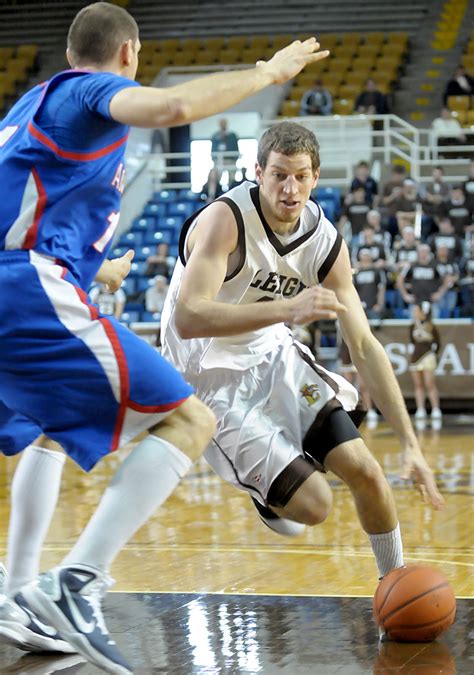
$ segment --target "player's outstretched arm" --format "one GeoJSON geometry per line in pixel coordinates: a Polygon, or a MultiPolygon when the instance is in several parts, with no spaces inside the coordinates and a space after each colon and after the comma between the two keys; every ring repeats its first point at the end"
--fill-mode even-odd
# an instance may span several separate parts
{"type": "Polygon", "coordinates": [[[183,275],[180,292],[177,299],[175,317],[176,327],[181,337],[185,339],[200,337],[218,337],[236,335],[281,322],[305,324],[318,319],[336,318],[338,312],[346,310],[338,301],[334,292],[320,287],[307,289],[294,298],[245,304],[229,304],[218,301],[217,297],[226,277],[229,256],[238,246],[238,232],[236,222],[231,210],[225,203],[215,202],[202,213],[194,230],[189,237],[189,248],[191,252],[183,275]]]}
{"type": "Polygon", "coordinates": [[[435,508],[441,508],[444,502],[437,488],[433,474],[423,455],[415,433],[398,383],[389,360],[382,346],[372,333],[356,290],[353,286],[350,261],[347,248],[344,244],[332,268],[323,283],[335,292],[338,298],[347,308],[347,312],[338,315],[344,339],[349,349],[352,360],[368,389],[371,396],[380,410],[399,438],[403,452],[402,478],[413,478],[423,496],[428,498],[435,508]]]}
{"type": "Polygon", "coordinates": [[[281,84],[293,78],[307,65],[326,58],[328,51],[319,51],[320,46],[314,37],[302,42],[296,41],[278,52],[267,62],[259,61],[255,68],[233,71],[228,71],[199,78],[165,89],[150,87],[137,87],[125,88],[112,97],[109,108],[111,116],[117,121],[128,125],[146,128],[178,126],[221,112],[272,84],[281,84]]]}

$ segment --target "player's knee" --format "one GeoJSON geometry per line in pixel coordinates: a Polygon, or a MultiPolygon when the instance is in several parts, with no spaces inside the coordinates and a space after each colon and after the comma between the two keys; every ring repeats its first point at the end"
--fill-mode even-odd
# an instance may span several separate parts
{"type": "Polygon", "coordinates": [[[365,461],[360,465],[355,473],[352,483],[352,487],[356,487],[374,495],[379,492],[385,490],[386,484],[386,479],[382,469],[378,463],[374,458],[370,457],[367,461],[365,461]]]}
{"type": "Polygon", "coordinates": [[[215,431],[216,423],[215,416],[211,410],[195,396],[191,396],[160,424],[151,432],[159,435],[163,435],[163,429],[167,427],[171,431],[173,440],[178,447],[193,460],[197,459],[201,456],[211,439],[215,431]]]}
{"type": "Polygon", "coordinates": [[[327,490],[322,494],[315,495],[313,499],[308,500],[305,506],[305,524],[311,526],[315,526],[324,522],[327,518],[330,512],[332,505],[332,494],[328,486],[327,490]]]}

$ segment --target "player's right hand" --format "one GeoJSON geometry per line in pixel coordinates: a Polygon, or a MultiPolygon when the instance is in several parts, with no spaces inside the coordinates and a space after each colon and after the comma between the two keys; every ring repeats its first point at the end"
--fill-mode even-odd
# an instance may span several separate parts
{"type": "Polygon", "coordinates": [[[328,319],[336,319],[338,314],[347,311],[346,306],[340,303],[337,298],[335,292],[322,286],[315,286],[304,290],[295,297],[287,301],[288,305],[288,323],[299,324],[307,324],[317,320],[328,319]]]}
{"type": "Polygon", "coordinates": [[[257,61],[257,67],[265,68],[270,74],[274,84],[282,84],[295,77],[306,65],[317,62],[327,57],[330,54],[328,50],[319,51],[320,45],[313,36],[303,42],[296,40],[286,47],[276,52],[272,58],[268,61],[257,61]]]}

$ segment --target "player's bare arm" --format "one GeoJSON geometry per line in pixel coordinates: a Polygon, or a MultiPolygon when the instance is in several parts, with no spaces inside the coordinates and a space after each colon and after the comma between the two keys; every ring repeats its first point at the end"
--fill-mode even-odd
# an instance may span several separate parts
{"type": "Polygon", "coordinates": [[[226,204],[217,202],[208,207],[202,215],[189,239],[190,255],[183,276],[181,287],[176,306],[176,325],[181,337],[187,339],[198,337],[214,337],[236,335],[282,322],[301,324],[324,318],[336,318],[337,313],[346,310],[338,301],[333,291],[319,287],[307,289],[294,298],[269,302],[254,303],[239,305],[218,302],[216,298],[226,276],[229,256],[237,248],[238,234],[236,222],[231,210],[226,204]]]}
{"type": "Polygon", "coordinates": [[[110,101],[110,114],[117,121],[128,125],[146,128],[178,126],[218,113],[272,84],[281,84],[293,78],[307,65],[322,60],[329,55],[329,51],[319,51],[320,46],[314,37],[302,42],[296,41],[278,52],[267,62],[259,62],[255,68],[214,74],[164,89],[149,87],[136,87],[126,88],[117,93],[110,101]]]}
{"type": "Polygon", "coordinates": [[[130,249],[121,257],[111,260],[107,259],[103,262],[96,275],[95,281],[106,284],[110,292],[115,292],[121,285],[123,281],[128,275],[131,269],[131,264],[135,254],[133,250],[130,249]]]}
{"type": "Polygon", "coordinates": [[[324,281],[324,285],[333,290],[341,301],[347,308],[347,312],[339,315],[342,333],[351,355],[352,360],[368,389],[371,396],[399,438],[403,451],[403,460],[402,477],[406,478],[413,477],[423,495],[427,495],[434,507],[439,509],[443,504],[443,499],[438,490],[431,470],[423,456],[409,417],[401,391],[389,360],[382,346],[372,333],[357,293],[353,285],[349,255],[347,248],[344,243],[331,270],[324,281]]]}

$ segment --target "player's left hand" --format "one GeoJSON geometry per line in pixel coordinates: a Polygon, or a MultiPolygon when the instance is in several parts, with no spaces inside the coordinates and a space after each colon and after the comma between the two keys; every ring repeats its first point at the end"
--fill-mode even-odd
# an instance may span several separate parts
{"type": "Polygon", "coordinates": [[[135,252],[130,248],[123,256],[109,261],[110,263],[109,268],[107,271],[107,278],[105,281],[110,292],[114,292],[119,289],[123,281],[128,275],[131,269],[131,264],[135,254],[135,252]]]}
{"type": "Polygon", "coordinates": [[[403,464],[401,474],[401,478],[405,480],[412,479],[423,498],[426,503],[430,503],[436,510],[443,509],[445,501],[439,491],[432,471],[423,455],[418,443],[412,443],[405,446],[403,452],[403,464]]]}

